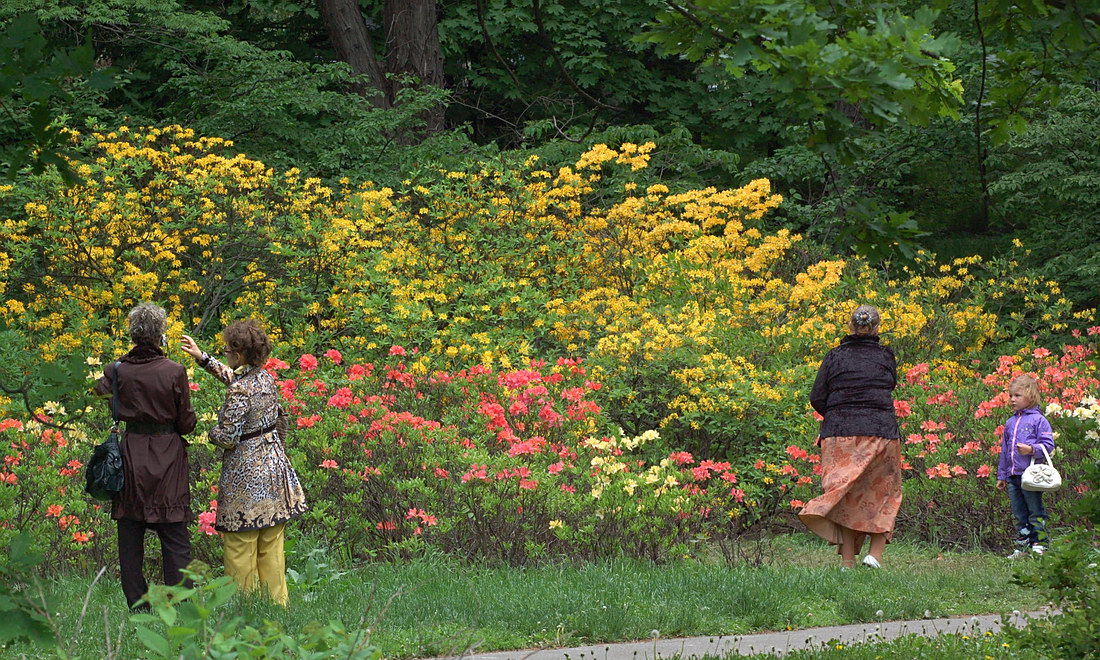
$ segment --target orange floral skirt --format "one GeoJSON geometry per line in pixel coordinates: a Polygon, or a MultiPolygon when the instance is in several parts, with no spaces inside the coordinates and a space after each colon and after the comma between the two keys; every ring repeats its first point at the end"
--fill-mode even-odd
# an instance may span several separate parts
{"type": "Polygon", "coordinates": [[[801,520],[810,530],[830,543],[841,544],[841,527],[871,534],[886,533],[889,539],[893,532],[896,518],[902,499],[900,460],[900,440],[866,436],[825,437],[821,442],[824,494],[808,502],[799,514],[801,520]]]}

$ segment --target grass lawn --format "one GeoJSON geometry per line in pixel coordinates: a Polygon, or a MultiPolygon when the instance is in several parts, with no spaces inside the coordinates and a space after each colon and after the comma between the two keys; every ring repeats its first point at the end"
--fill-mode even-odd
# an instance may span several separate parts
{"type": "MultiPolygon", "coordinates": [[[[1038,595],[1010,584],[1013,570],[1021,565],[987,554],[954,554],[898,542],[887,547],[886,569],[840,571],[837,556],[822,543],[801,535],[773,539],[763,567],[728,566],[721,562],[684,561],[658,565],[636,561],[554,565],[529,568],[473,566],[438,557],[402,563],[378,563],[341,571],[325,565],[327,554],[299,552],[288,562],[302,576],[300,586],[292,587],[290,607],[285,610],[263,602],[240,600],[233,611],[276,621],[287,630],[300,629],[311,622],[338,619],[351,628],[362,621],[387,658],[455,654],[472,645],[482,651],[547,646],[565,646],[652,638],[654,629],[663,637],[730,634],[885,620],[1034,609],[1043,605],[1038,595]]],[[[93,589],[79,657],[102,658],[104,609],[116,632],[125,609],[117,579],[105,579],[93,589]]],[[[72,635],[91,578],[71,576],[46,582],[64,635],[72,635]]],[[[143,650],[130,628],[124,627],[121,658],[143,657],[143,650]]],[[[20,645],[0,651],[0,655],[25,653],[34,658],[30,647],[20,645]]]]}
{"type": "MultiPolygon", "coordinates": [[[[826,658],[830,660],[913,660],[919,658],[931,660],[971,660],[976,659],[999,660],[1040,660],[1045,657],[1036,652],[1018,648],[1003,637],[996,635],[979,635],[975,636],[950,634],[932,638],[910,635],[888,642],[884,641],[854,644],[841,644],[834,641],[821,643],[820,648],[788,653],[783,657],[787,660],[820,660],[826,658]]],[[[747,657],[761,660],[775,657],[767,655],[748,656],[704,657],[699,660],[743,660],[747,657]]]]}

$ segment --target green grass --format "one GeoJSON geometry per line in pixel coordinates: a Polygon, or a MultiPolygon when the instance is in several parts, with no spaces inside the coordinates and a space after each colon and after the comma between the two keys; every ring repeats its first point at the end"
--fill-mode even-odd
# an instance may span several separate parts
{"type": "MultiPolygon", "coordinates": [[[[1038,653],[1019,648],[998,635],[979,635],[975,636],[951,634],[930,638],[914,635],[905,636],[889,642],[884,641],[852,644],[840,644],[834,640],[821,643],[820,648],[788,653],[783,657],[787,660],[817,660],[825,658],[832,660],[979,660],[983,659],[1006,660],[1039,660],[1044,657],[1038,653]]],[[[747,656],[728,656],[724,658],[705,657],[700,660],[730,660],[747,656]]],[[[770,655],[762,654],[747,657],[762,659],[775,657],[770,655]]]]}
{"type": "MultiPolygon", "coordinates": [[[[350,627],[363,622],[386,657],[409,657],[457,653],[474,644],[481,651],[545,646],[566,646],[650,638],[654,629],[663,637],[744,633],[887,620],[1032,609],[1043,605],[1037,595],[1010,584],[1013,569],[1020,566],[991,555],[952,554],[900,543],[887,547],[887,569],[840,571],[835,553],[805,536],[776,538],[762,567],[684,561],[661,565],[632,561],[523,568],[472,566],[441,558],[365,565],[337,576],[322,566],[309,589],[292,589],[292,606],[285,610],[263,602],[239,601],[234,607],[278,622],[288,630],[300,629],[310,622],[338,619],[350,627]]],[[[94,587],[85,629],[92,628],[79,657],[103,658],[103,611],[105,607],[116,631],[124,606],[117,580],[107,579],[94,587]]],[[[72,635],[90,579],[67,576],[47,583],[64,635],[72,635]]],[[[124,628],[122,657],[140,657],[141,649],[130,628],[124,628]]]]}

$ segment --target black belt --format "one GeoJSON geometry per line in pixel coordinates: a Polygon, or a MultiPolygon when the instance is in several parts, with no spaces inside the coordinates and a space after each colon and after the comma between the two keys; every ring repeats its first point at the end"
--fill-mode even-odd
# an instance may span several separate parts
{"type": "Polygon", "coordinates": [[[272,425],[261,430],[242,434],[239,439],[240,441],[244,441],[252,439],[273,431],[277,430],[277,425],[272,425]]]}
{"type": "Polygon", "coordinates": [[[126,422],[126,431],[130,433],[147,435],[170,434],[176,433],[175,425],[171,424],[140,422],[126,422]]]}

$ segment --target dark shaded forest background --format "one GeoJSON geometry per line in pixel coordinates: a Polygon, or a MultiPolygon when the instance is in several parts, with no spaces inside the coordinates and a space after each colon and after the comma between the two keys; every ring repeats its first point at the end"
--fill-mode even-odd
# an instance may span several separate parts
{"type": "Polygon", "coordinates": [[[804,233],[821,252],[861,254],[882,265],[904,262],[922,247],[946,257],[975,253],[996,257],[1018,236],[1029,251],[1027,265],[1060,282],[1078,307],[1100,303],[1100,253],[1096,240],[1100,195],[1100,1],[945,0],[931,3],[839,1],[824,7],[802,1],[532,0],[225,0],[217,3],[164,0],[3,0],[0,4],[0,148],[10,177],[56,169],[68,177],[62,128],[181,124],[202,134],[228,138],[251,157],[328,181],[422,182],[481,161],[519,162],[535,154],[551,167],[566,164],[594,143],[657,142],[653,173],[672,187],[732,187],[766,176],[786,199],[770,221],[804,233]]]}

